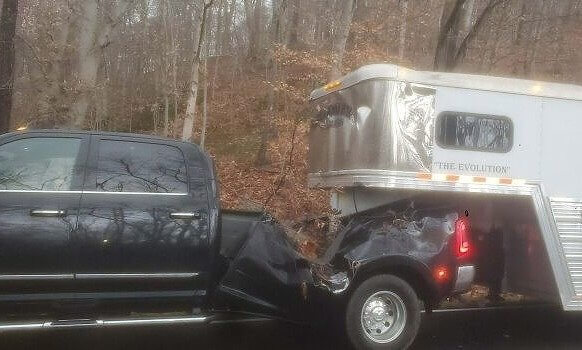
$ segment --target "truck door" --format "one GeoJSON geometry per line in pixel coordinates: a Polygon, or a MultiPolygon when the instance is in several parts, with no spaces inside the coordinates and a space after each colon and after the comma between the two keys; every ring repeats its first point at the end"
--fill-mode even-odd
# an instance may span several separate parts
{"type": "Polygon", "coordinates": [[[169,144],[159,140],[116,137],[94,136],[90,153],[90,170],[86,179],[80,207],[79,228],[74,238],[77,255],[76,278],[81,290],[91,291],[91,298],[106,300],[116,300],[153,301],[157,298],[187,300],[204,296],[208,267],[208,203],[205,186],[195,186],[195,181],[189,181],[187,161],[180,143],[169,144]]]}
{"type": "Polygon", "coordinates": [[[9,302],[20,301],[30,302],[63,299],[70,294],[73,281],[73,266],[70,242],[70,236],[76,224],[88,140],[88,136],[83,134],[71,135],[31,133],[0,138],[0,300],[9,302]]]}

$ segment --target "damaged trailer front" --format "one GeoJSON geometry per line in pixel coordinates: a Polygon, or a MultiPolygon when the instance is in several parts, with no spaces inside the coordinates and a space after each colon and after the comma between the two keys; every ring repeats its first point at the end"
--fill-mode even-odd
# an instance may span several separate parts
{"type": "MultiPolygon", "coordinates": [[[[577,134],[582,125],[582,88],[578,86],[464,74],[415,71],[392,65],[381,64],[365,66],[313,92],[310,97],[315,110],[310,134],[309,185],[332,190],[331,205],[347,226],[338,236],[334,249],[326,255],[328,264],[316,270],[314,281],[334,294],[347,288],[349,297],[346,329],[354,345],[363,348],[399,348],[407,346],[389,327],[369,332],[367,316],[382,315],[387,306],[411,296],[422,301],[428,312],[442,298],[462,291],[476,281],[488,285],[492,300],[501,301],[503,292],[517,293],[542,301],[560,304],[564,310],[582,310],[582,183],[579,176],[582,164],[570,156],[573,150],[582,149],[582,141],[577,134]],[[448,241],[451,251],[430,242],[431,232],[440,226],[455,225],[455,239],[448,241]],[[374,287],[363,296],[373,302],[359,304],[361,310],[350,316],[349,310],[361,287],[374,287]],[[450,213],[403,215],[402,203],[410,203],[418,214],[438,208],[450,208],[450,213]],[[450,260],[465,250],[467,254],[456,268],[440,262],[441,254],[450,260]],[[379,285],[379,275],[402,281],[391,285],[379,285]],[[431,288],[441,277],[450,281],[441,285],[443,289],[431,288]],[[361,266],[376,259],[382,262],[367,270],[361,266]],[[388,257],[396,246],[404,252],[388,257]],[[362,325],[350,323],[358,314],[362,325]],[[429,266],[425,273],[409,273],[429,266]],[[378,295],[387,295],[385,301],[374,299],[378,295]],[[452,225],[455,212],[459,219],[452,225]],[[415,261],[407,265],[398,261],[415,261]]],[[[416,314],[416,308],[395,308],[408,318],[416,314]]],[[[399,336],[417,332],[406,328],[399,336]]]]}

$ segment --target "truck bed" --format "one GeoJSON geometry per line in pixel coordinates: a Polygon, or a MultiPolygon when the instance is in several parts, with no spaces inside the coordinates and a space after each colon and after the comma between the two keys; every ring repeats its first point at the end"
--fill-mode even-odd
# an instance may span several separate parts
{"type": "Polygon", "coordinates": [[[233,259],[249,236],[249,231],[253,224],[262,221],[264,214],[263,212],[242,211],[230,210],[222,210],[222,225],[221,229],[222,239],[220,250],[222,256],[229,259],[233,259]]]}

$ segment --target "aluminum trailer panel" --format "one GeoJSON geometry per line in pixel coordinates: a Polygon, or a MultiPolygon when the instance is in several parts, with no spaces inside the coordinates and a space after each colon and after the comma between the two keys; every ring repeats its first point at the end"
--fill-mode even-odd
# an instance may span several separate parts
{"type": "Polygon", "coordinates": [[[343,189],[334,193],[332,204],[348,214],[356,210],[356,195],[359,210],[402,198],[410,192],[427,191],[498,195],[531,199],[531,207],[543,241],[561,304],[565,310],[582,310],[582,163],[575,154],[582,148],[582,138],[578,135],[582,127],[582,86],[452,73],[419,72],[391,65],[366,66],[323,88],[315,90],[311,96],[316,112],[310,137],[310,186],[343,189]],[[492,137],[486,139],[496,146],[485,144],[479,149],[480,140],[473,143],[474,147],[455,147],[445,143],[448,119],[456,116],[467,132],[466,138],[470,144],[473,131],[490,127],[492,137]]]}

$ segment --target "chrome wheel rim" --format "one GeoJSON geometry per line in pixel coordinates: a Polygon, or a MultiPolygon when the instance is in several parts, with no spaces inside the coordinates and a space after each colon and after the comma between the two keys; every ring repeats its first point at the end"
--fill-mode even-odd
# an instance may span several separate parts
{"type": "Polygon", "coordinates": [[[361,325],[364,332],[369,339],[377,343],[389,343],[398,338],[405,328],[407,315],[405,305],[402,299],[396,294],[390,291],[379,291],[370,296],[363,305],[361,313],[361,325]]]}

